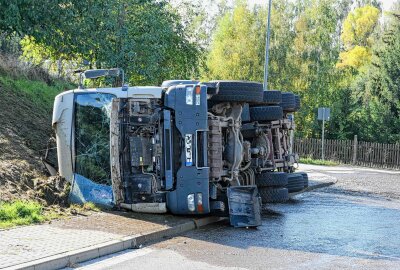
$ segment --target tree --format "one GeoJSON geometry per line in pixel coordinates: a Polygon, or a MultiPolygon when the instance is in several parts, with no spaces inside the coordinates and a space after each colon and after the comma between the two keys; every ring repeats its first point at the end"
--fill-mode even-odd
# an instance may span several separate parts
{"type": "Polygon", "coordinates": [[[341,37],[345,50],[346,51],[340,53],[339,61],[336,67],[342,68],[347,67],[351,67],[357,70],[369,63],[370,63],[372,54],[370,49],[371,45],[371,36],[378,22],[380,15],[379,9],[369,5],[357,8],[352,12],[348,16],[344,22],[343,27],[343,31],[341,37]]]}
{"type": "Polygon", "coordinates": [[[301,9],[305,3],[304,11],[300,13],[295,24],[296,36],[295,35],[293,54],[289,58],[291,65],[298,68],[298,73],[290,79],[293,81],[293,90],[300,94],[303,101],[303,108],[297,118],[299,133],[303,136],[319,136],[320,132],[319,122],[316,119],[316,111],[318,107],[331,107],[334,114],[332,119],[327,127],[329,137],[331,134],[331,130],[335,131],[342,116],[340,112],[337,108],[340,108],[342,93],[337,89],[340,89],[340,74],[334,67],[338,57],[340,49],[340,45],[338,33],[339,25],[340,20],[347,11],[346,1],[322,0],[311,0],[313,1],[298,1],[297,4],[301,9]]]}
{"type": "MultiPolygon", "coordinates": [[[[269,70],[269,89],[276,89],[284,91],[292,91],[301,95],[303,108],[297,115],[298,133],[304,136],[315,136],[319,133],[320,129],[316,120],[316,107],[321,106],[329,106],[341,110],[341,101],[345,95],[337,91],[340,87],[340,79],[341,72],[335,68],[340,49],[339,32],[341,19],[346,17],[351,3],[344,0],[300,0],[296,1],[273,1],[272,9],[270,59],[269,70]]],[[[208,60],[209,78],[253,80],[263,81],[265,44],[266,8],[257,7],[253,10],[249,10],[245,3],[239,2],[232,12],[226,13],[219,23],[213,38],[208,60]]],[[[338,113],[333,125],[338,126],[342,115],[338,113]]]]}
{"type": "Polygon", "coordinates": [[[28,36],[28,41],[22,45],[29,47],[24,51],[27,56],[29,49],[34,48],[36,52],[28,56],[50,55],[54,59],[62,58],[67,60],[88,59],[93,67],[99,68],[120,67],[124,69],[131,84],[160,84],[163,80],[173,78],[190,78],[198,76],[199,66],[197,62],[200,52],[199,47],[195,42],[191,42],[185,32],[178,13],[170,8],[166,1],[146,0],[91,0],[85,1],[71,0],[67,2],[59,0],[18,0],[20,1],[0,2],[0,20],[0,29],[9,33],[14,32],[28,36]]]}
{"type": "Polygon", "coordinates": [[[207,62],[209,72],[206,76],[213,79],[223,79],[252,80],[259,81],[262,75],[263,58],[260,58],[258,48],[260,41],[257,32],[260,26],[256,27],[257,18],[256,13],[251,12],[244,1],[240,1],[232,12],[226,13],[219,22],[213,37],[207,62]]]}
{"type": "Polygon", "coordinates": [[[363,90],[363,99],[367,113],[367,119],[371,121],[365,125],[372,126],[369,132],[362,132],[367,136],[369,140],[378,140],[384,142],[400,142],[400,48],[400,9],[396,9],[390,16],[388,24],[384,27],[382,36],[377,40],[376,44],[373,48],[373,52],[372,61],[363,90]]]}

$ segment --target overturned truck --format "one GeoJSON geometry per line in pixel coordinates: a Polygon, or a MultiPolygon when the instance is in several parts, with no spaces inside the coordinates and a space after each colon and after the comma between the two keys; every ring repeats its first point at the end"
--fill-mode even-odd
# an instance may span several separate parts
{"type": "MultiPolygon", "coordinates": [[[[289,192],[299,191],[308,186],[307,174],[294,173],[297,155],[292,152],[292,139],[294,127],[293,114],[301,106],[297,95],[275,91],[264,91],[261,83],[241,81],[218,81],[204,82],[180,80],[165,81],[160,87],[126,87],[79,89],[64,92],[56,97],[53,116],[53,126],[56,132],[58,155],[59,173],[72,183],[70,201],[77,203],[90,201],[104,206],[126,208],[137,212],[160,213],[170,212],[174,214],[191,215],[211,214],[230,217],[231,225],[236,226],[260,226],[260,211],[261,203],[286,202],[289,192]]],[[[111,70],[84,71],[82,77],[93,78],[111,74],[111,70]]]]}

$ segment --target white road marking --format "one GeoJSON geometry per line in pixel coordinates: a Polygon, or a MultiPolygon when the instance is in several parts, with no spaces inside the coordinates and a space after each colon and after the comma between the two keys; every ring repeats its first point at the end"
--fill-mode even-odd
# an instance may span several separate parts
{"type": "Polygon", "coordinates": [[[144,249],[130,250],[124,251],[106,256],[79,264],[79,267],[73,269],[84,270],[92,270],[109,269],[118,264],[139,257],[144,256],[154,251],[153,249],[149,248],[142,248],[144,249]]]}

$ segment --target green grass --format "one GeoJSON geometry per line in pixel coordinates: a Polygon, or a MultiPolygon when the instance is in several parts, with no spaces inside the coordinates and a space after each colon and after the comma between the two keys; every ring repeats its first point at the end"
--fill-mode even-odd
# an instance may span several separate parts
{"type": "Polygon", "coordinates": [[[4,202],[0,203],[0,228],[8,228],[13,227],[19,225],[27,225],[35,223],[40,223],[47,219],[46,218],[43,213],[43,208],[39,203],[32,201],[15,201],[10,203],[8,202],[4,202]]]}
{"type": "Polygon", "coordinates": [[[98,212],[102,210],[92,202],[87,202],[85,203],[84,203],[83,207],[82,205],[83,210],[87,211],[91,211],[98,212]]]}
{"type": "Polygon", "coordinates": [[[79,213],[82,212],[84,212],[83,213],[88,211],[99,212],[102,210],[92,202],[87,202],[82,205],[80,204],[71,204],[69,208],[71,210],[79,213]]]}
{"type": "Polygon", "coordinates": [[[317,159],[307,158],[300,158],[299,164],[300,163],[307,164],[318,165],[331,166],[335,166],[339,165],[339,163],[334,161],[326,160],[317,159]]]}
{"type": "Polygon", "coordinates": [[[20,78],[16,79],[10,76],[0,76],[0,84],[9,89],[11,89],[17,92],[20,92],[27,96],[37,107],[51,112],[55,96],[62,92],[62,91],[75,88],[72,84],[64,81],[59,81],[57,80],[53,81],[51,85],[46,84],[44,81],[35,81],[24,78],[20,78]]]}
{"type": "Polygon", "coordinates": [[[0,202],[0,229],[5,229],[17,226],[25,225],[36,224],[55,219],[59,219],[71,215],[72,212],[77,213],[81,213],[98,212],[102,210],[94,204],[90,202],[86,203],[82,205],[70,205],[70,207],[64,210],[68,210],[59,212],[59,209],[54,209],[50,207],[45,210],[39,202],[33,201],[16,201],[12,202],[0,202]]]}

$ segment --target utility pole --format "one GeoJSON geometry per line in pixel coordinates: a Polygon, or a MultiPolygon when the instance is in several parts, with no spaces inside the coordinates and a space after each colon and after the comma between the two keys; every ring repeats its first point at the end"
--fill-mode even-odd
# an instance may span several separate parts
{"type": "Polygon", "coordinates": [[[264,83],[263,88],[264,86],[264,91],[268,90],[268,74],[269,56],[270,37],[270,26],[271,10],[272,0],[269,0],[268,9],[267,28],[266,42],[265,55],[264,77],[264,83]]]}

